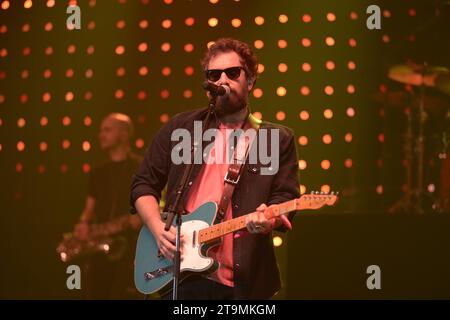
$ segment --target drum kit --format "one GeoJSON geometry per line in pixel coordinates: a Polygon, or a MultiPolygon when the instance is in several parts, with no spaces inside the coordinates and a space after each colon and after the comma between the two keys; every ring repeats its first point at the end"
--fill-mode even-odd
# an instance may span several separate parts
{"type": "Polygon", "coordinates": [[[397,82],[417,88],[416,93],[396,92],[386,93],[383,97],[384,102],[389,106],[398,107],[407,107],[411,110],[407,113],[407,125],[404,143],[404,148],[406,163],[406,192],[402,198],[389,208],[389,213],[403,212],[407,213],[450,212],[449,202],[450,180],[450,157],[448,146],[450,139],[450,112],[449,108],[450,100],[446,95],[450,95],[450,72],[446,67],[431,66],[425,63],[419,65],[411,62],[406,64],[392,65],[388,71],[388,77],[397,82]],[[430,202],[430,192],[425,185],[424,172],[426,141],[424,129],[430,114],[438,114],[439,125],[431,123],[430,125],[439,131],[438,136],[440,137],[439,148],[432,157],[437,157],[440,164],[440,179],[438,196],[434,196],[430,202]],[[439,91],[441,96],[428,94],[430,90],[439,91]]]}

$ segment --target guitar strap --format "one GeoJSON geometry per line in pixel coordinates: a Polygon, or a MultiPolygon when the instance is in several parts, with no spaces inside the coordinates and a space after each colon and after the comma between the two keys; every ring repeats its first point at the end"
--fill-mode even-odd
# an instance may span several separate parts
{"type": "MultiPolygon", "coordinates": [[[[217,220],[219,221],[223,220],[228,207],[230,201],[231,201],[234,190],[238,183],[242,174],[242,170],[248,157],[248,154],[251,147],[253,141],[249,142],[246,138],[244,141],[245,145],[245,151],[244,156],[240,159],[237,157],[239,156],[238,152],[240,148],[238,148],[241,137],[239,137],[237,145],[234,149],[233,156],[232,156],[234,161],[229,165],[228,170],[224,178],[224,187],[222,195],[220,201],[218,205],[218,209],[217,220]]],[[[262,121],[256,118],[250,113],[244,122],[241,128],[244,128],[248,120],[252,127],[258,131],[262,121]]],[[[254,139],[257,139],[256,134],[254,139]]],[[[244,134],[244,139],[246,137],[244,134]]]]}

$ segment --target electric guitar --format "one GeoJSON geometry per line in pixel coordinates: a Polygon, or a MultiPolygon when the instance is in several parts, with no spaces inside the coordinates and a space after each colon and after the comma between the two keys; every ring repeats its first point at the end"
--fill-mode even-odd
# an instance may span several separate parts
{"type": "MultiPolygon", "coordinates": [[[[222,236],[242,229],[246,228],[246,218],[249,214],[212,225],[216,218],[217,206],[216,202],[206,202],[190,214],[182,216],[182,223],[181,232],[184,236],[184,241],[180,246],[183,253],[180,265],[180,281],[194,273],[207,273],[214,272],[218,267],[218,263],[211,258],[207,256],[208,250],[219,243],[222,236]]],[[[166,258],[159,252],[155,238],[149,229],[144,225],[141,229],[137,243],[135,261],[134,279],[136,288],[143,294],[152,294],[156,293],[163,294],[170,291],[173,277],[173,267],[172,262],[166,258]]],[[[309,209],[318,209],[326,205],[334,205],[337,200],[337,194],[312,194],[304,195],[299,198],[279,204],[270,206],[264,215],[268,219],[286,214],[293,211],[309,209]]]]}
{"type": "Polygon", "coordinates": [[[56,250],[62,262],[68,262],[76,258],[86,257],[98,253],[102,253],[107,254],[110,260],[116,260],[120,258],[127,248],[128,244],[124,237],[120,237],[118,234],[131,227],[131,220],[134,217],[127,214],[114,218],[107,222],[89,225],[89,232],[86,240],[82,240],[78,238],[72,233],[67,233],[63,234],[63,239],[59,244],[56,250]]]}

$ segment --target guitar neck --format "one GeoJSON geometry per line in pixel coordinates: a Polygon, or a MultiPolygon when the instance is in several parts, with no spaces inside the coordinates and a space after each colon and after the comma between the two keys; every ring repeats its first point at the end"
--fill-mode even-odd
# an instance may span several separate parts
{"type": "MultiPolygon", "coordinates": [[[[203,229],[199,231],[199,242],[204,243],[212,241],[217,239],[227,234],[246,228],[246,217],[256,212],[253,212],[248,214],[216,224],[210,227],[203,229]]],[[[265,211],[265,215],[266,219],[269,219],[283,215],[293,211],[298,210],[298,199],[294,199],[280,204],[271,206],[270,209],[265,211]]]]}
{"type": "Polygon", "coordinates": [[[130,225],[130,215],[122,215],[107,222],[99,224],[95,224],[91,225],[90,229],[91,237],[104,237],[109,236],[120,233],[130,225]]]}

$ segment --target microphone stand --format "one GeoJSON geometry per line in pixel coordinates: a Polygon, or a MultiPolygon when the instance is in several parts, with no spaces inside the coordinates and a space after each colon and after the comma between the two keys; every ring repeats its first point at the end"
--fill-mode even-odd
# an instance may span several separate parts
{"type": "MultiPolygon", "coordinates": [[[[195,160],[196,150],[194,141],[191,147],[191,162],[187,164],[184,170],[183,175],[176,193],[176,198],[174,204],[169,207],[168,214],[164,230],[168,231],[173,223],[174,218],[176,217],[175,223],[176,227],[176,249],[174,257],[173,272],[173,300],[178,300],[178,289],[180,278],[180,264],[181,260],[180,241],[181,234],[182,216],[185,212],[183,203],[189,179],[191,175],[195,160]]],[[[217,95],[211,95],[209,102],[208,112],[203,124],[202,131],[203,132],[208,128],[211,116],[211,115],[215,110],[217,95]]],[[[201,141],[197,143],[203,144],[201,141]]]]}

